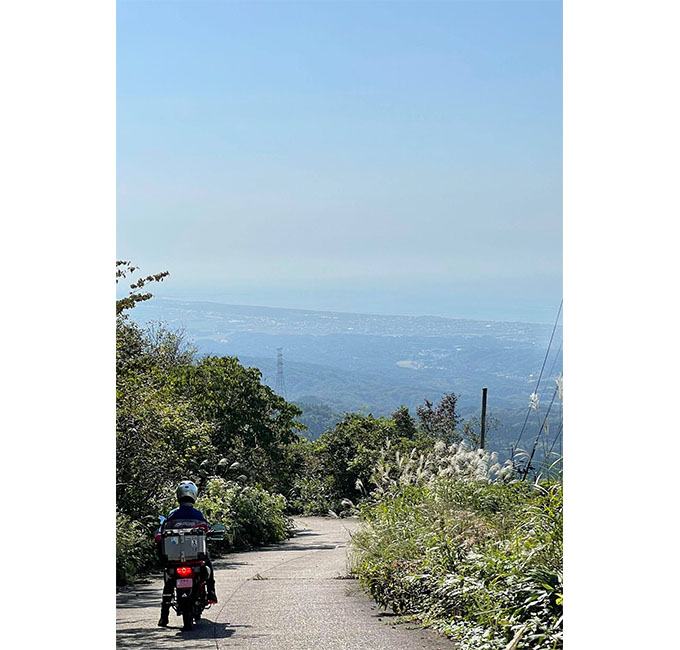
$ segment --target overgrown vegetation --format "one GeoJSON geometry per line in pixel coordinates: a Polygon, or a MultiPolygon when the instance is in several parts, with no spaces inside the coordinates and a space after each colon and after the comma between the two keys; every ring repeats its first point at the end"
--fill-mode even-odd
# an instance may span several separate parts
{"type": "Polygon", "coordinates": [[[300,472],[293,484],[290,499],[291,506],[305,515],[324,515],[330,513],[344,515],[356,513],[356,502],[365,500],[372,475],[387,446],[402,457],[417,453],[426,453],[445,441],[463,441],[472,429],[468,426],[458,431],[460,420],[455,411],[455,394],[444,395],[438,406],[428,402],[418,411],[418,422],[413,418],[406,407],[402,407],[389,417],[377,417],[363,413],[347,413],[335,427],[326,431],[317,439],[300,446],[298,452],[301,456],[300,472]]]}
{"type": "Polygon", "coordinates": [[[371,499],[361,505],[362,526],[353,539],[354,569],[365,589],[384,607],[439,629],[460,641],[465,649],[490,650],[505,648],[514,640],[516,649],[554,649],[562,647],[562,483],[555,478],[533,484],[515,480],[515,472],[510,464],[498,465],[496,456],[480,450],[471,450],[463,443],[447,446],[440,441],[429,454],[404,456],[386,447],[373,475],[371,499]]]}
{"type": "Polygon", "coordinates": [[[218,521],[227,527],[224,541],[214,547],[221,551],[242,550],[256,545],[277,542],[288,537],[293,527],[292,519],[285,514],[286,500],[281,494],[273,494],[261,488],[219,478],[212,478],[205,484],[196,506],[203,511],[209,521],[218,521]]]}

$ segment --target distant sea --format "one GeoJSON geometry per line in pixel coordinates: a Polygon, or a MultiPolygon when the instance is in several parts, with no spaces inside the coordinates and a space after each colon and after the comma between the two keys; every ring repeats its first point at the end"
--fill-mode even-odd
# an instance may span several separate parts
{"type": "Polygon", "coordinates": [[[366,314],[410,316],[431,316],[488,321],[510,321],[543,324],[553,324],[559,307],[561,296],[557,294],[550,296],[519,297],[498,292],[472,295],[462,292],[440,290],[435,292],[392,289],[388,290],[277,290],[258,289],[251,291],[189,291],[166,290],[165,285],[151,288],[155,296],[188,301],[205,301],[225,304],[366,314]]]}

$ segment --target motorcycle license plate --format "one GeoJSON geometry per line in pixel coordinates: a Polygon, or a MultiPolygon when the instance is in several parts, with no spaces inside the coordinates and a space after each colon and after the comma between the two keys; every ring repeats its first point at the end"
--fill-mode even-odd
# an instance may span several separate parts
{"type": "Polygon", "coordinates": [[[193,579],[191,578],[180,578],[182,579],[177,579],[176,587],[179,589],[183,589],[192,588],[193,584],[193,579]]]}

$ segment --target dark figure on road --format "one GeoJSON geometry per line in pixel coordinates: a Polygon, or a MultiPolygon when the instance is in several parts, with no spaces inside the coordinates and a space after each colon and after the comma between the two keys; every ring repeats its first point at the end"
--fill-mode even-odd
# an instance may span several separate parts
{"type": "MultiPolygon", "coordinates": [[[[173,529],[186,528],[204,528],[207,533],[209,525],[203,513],[194,507],[198,493],[196,485],[190,481],[182,481],[176,490],[179,507],[172,510],[156,535],[157,549],[162,558],[162,532],[167,528],[173,529]]],[[[173,581],[166,578],[162,597],[161,616],[158,625],[163,627],[168,625],[169,615],[173,592],[173,581]]],[[[207,597],[209,603],[217,603],[215,588],[214,570],[210,559],[207,555],[204,561],[209,570],[210,576],[206,581],[207,597]]]]}

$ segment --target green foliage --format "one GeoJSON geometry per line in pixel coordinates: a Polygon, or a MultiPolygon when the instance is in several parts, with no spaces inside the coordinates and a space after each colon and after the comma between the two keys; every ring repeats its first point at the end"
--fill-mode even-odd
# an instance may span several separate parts
{"type": "MultiPolygon", "coordinates": [[[[203,419],[191,402],[176,395],[168,381],[174,366],[168,359],[167,348],[177,345],[172,335],[166,333],[152,340],[136,326],[123,318],[119,318],[117,324],[117,452],[116,461],[117,483],[117,503],[123,512],[138,519],[153,517],[159,512],[164,488],[168,488],[187,475],[195,475],[203,461],[215,455],[216,451],[211,441],[211,424],[203,419]]],[[[187,363],[190,356],[181,354],[174,363],[187,363]]]]}
{"type": "Polygon", "coordinates": [[[382,449],[389,437],[395,437],[394,422],[386,418],[378,418],[360,413],[344,414],[342,420],[331,430],[324,433],[318,440],[308,443],[305,455],[304,472],[295,482],[291,493],[293,502],[298,510],[311,514],[327,514],[329,510],[338,512],[344,508],[343,500],[355,500],[360,494],[361,485],[367,485],[374,467],[382,449]]]}
{"type": "Polygon", "coordinates": [[[462,647],[477,650],[499,650],[506,647],[520,629],[524,630],[516,648],[537,650],[562,647],[562,485],[558,482],[532,485],[521,482],[508,483],[435,475],[419,483],[396,481],[375,500],[360,507],[364,524],[353,538],[355,571],[366,589],[380,604],[439,628],[462,643],[462,647]]]}
{"type": "Polygon", "coordinates": [[[326,516],[330,511],[337,512],[339,500],[332,477],[316,475],[303,475],[296,482],[291,494],[290,504],[292,510],[307,516],[326,516]]]}
{"type": "MultiPolygon", "coordinates": [[[[145,277],[141,277],[130,285],[130,290],[129,295],[123,298],[116,300],[116,315],[119,316],[125,311],[133,308],[138,302],[142,302],[150,299],[153,295],[148,292],[142,293],[138,291],[151,282],[162,282],[164,278],[168,276],[169,272],[165,271],[145,277]]],[[[116,283],[139,270],[139,267],[134,267],[129,261],[119,260],[116,263],[116,283]]]]}
{"type": "MultiPolygon", "coordinates": [[[[158,515],[165,514],[174,506],[173,489],[180,480],[190,478],[211,495],[206,503],[212,513],[223,518],[230,527],[231,548],[244,548],[255,544],[279,541],[288,535],[290,522],[284,517],[285,499],[271,491],[288,491],[299,471],[302,456],[296,431],[303,427],[295,420],[301,411],[262,384],[259,370],[242,367],[235,358],[208,357],[198,360],[181,333],[170,331],[160,324],[152,324],[146,331],[134,324],[124,312],[151,295],[138,293],[147,282],[163,280],[167,272],[140,279],[131,285],[132,293],[128,298],[117,301],[116,340],[116,400],[117,580],[126,583],[156,563],[152,541],[158,515]],[[238,470],[241,484],[231,483],[224,489],[225,479],[238,470]],[[211,473],[220,473],[222,478],[207,479],[211,473]],[[248,481],[258,485],[242,485],[248,481]]],[[[128,262],[117,262],[117,280],[137,270],[128,262]]]]}
{"type": "Polygon", "coordinates": [[[320,437],[315,448],[319,459],[322,474],[332,479],[334,488],[339,496],[356,495],[357,481],[367,483],[379,455],[379,451],[390,436],[394,434],[394,424],[386,418],[375,418],[371,415],[355,414],[345,414],[342,421],[332,430],[320,437]]]}
{"type": "Polygon", "coordinates": [[[249,548],[257,544],[279,542],[290,536],[293,527],[292,520],[285,515],[286,501],[282,495],[270,493],[260,488],[240,484],[213,477],[203,486],[197,507],[203,511],[208,521],[225,525],[228,529],[223,543],[216,542],[218,548],[225,551],[249,548]]]}
{"type": "Polygon", "coordinates": [[[339,515],[352,514],[355,503],[365,498],[376,468],[384,458],[386,447],[406,458],[410,454],[431,452],[436,442],[434,438],[417,429],[416,424],[406,407],[401,407],[389,418],[383,417],[377,418],[370,414],[360,413],[346,413],[335,427],[324,432],[318,439],[304,445],[299,450],[298,474],[289,493],[291,509],[298,513],[322,515],[331,512],[339,515]]]}
{"type": "Polygon", "coordinates": [[[118,584],[124,584],[130,581],[143,569],[151,564],[154,559],[154,551],[153,542],[148,533],[147,529],[139,521],[135,521],[123,513],[117,512],[116,519],[116,579],[118,584]]]}
{"type": "Polygon", "coordinates": [[[248,477],[273,490],[286,491],[291,487],[287,481],[286,462],[288,458],[286,452],[287,446],[299,440],[295,431],[304,428],[296,419],[301,413],[300,409],[289,403],[261,382],[261,372],[255,368],[245,368],[233,357],[207,356],[192,364],[185,364],[178,367],[172,378],[173,388],[180,397],[188,400],[196,407],[199,417],[212,424],[211,439],[219,454],[230,462],[239,462],[243,473],[248,477]]]}
{"type": "Polygon", "coordinates": [[[421,430],[428,436],[449,444],[460,441],[461,437],[457,429],[461,421],[461,418],[457,411],[457,396],[453,393],[449,393],[444,395],[436,406],[433,403],[426,399],[423,406],[417,407],[417,413],[419,420],[421,430]]]}
{"type": "Polygon", "coordinates": [[[394,412],[391,417],[394,422],[397,436],[401,438],[412,440],[416,438],[418,433],[416,423],[410,414],[409,410],[406,406],[402,406],[394,412]]]}
{"type": "MultiPolygon", "coordinates": [[[[461,432],[462,439],[467,441],[473,447],[479,447],[481,443],[481,419],[474,415],[472,418],[464,422],[461,432]]],[[[486,416],[486,437],[488,441],[491,432],[497,430],[500,425],[500,420],[489,413],[486,416]]]]}

